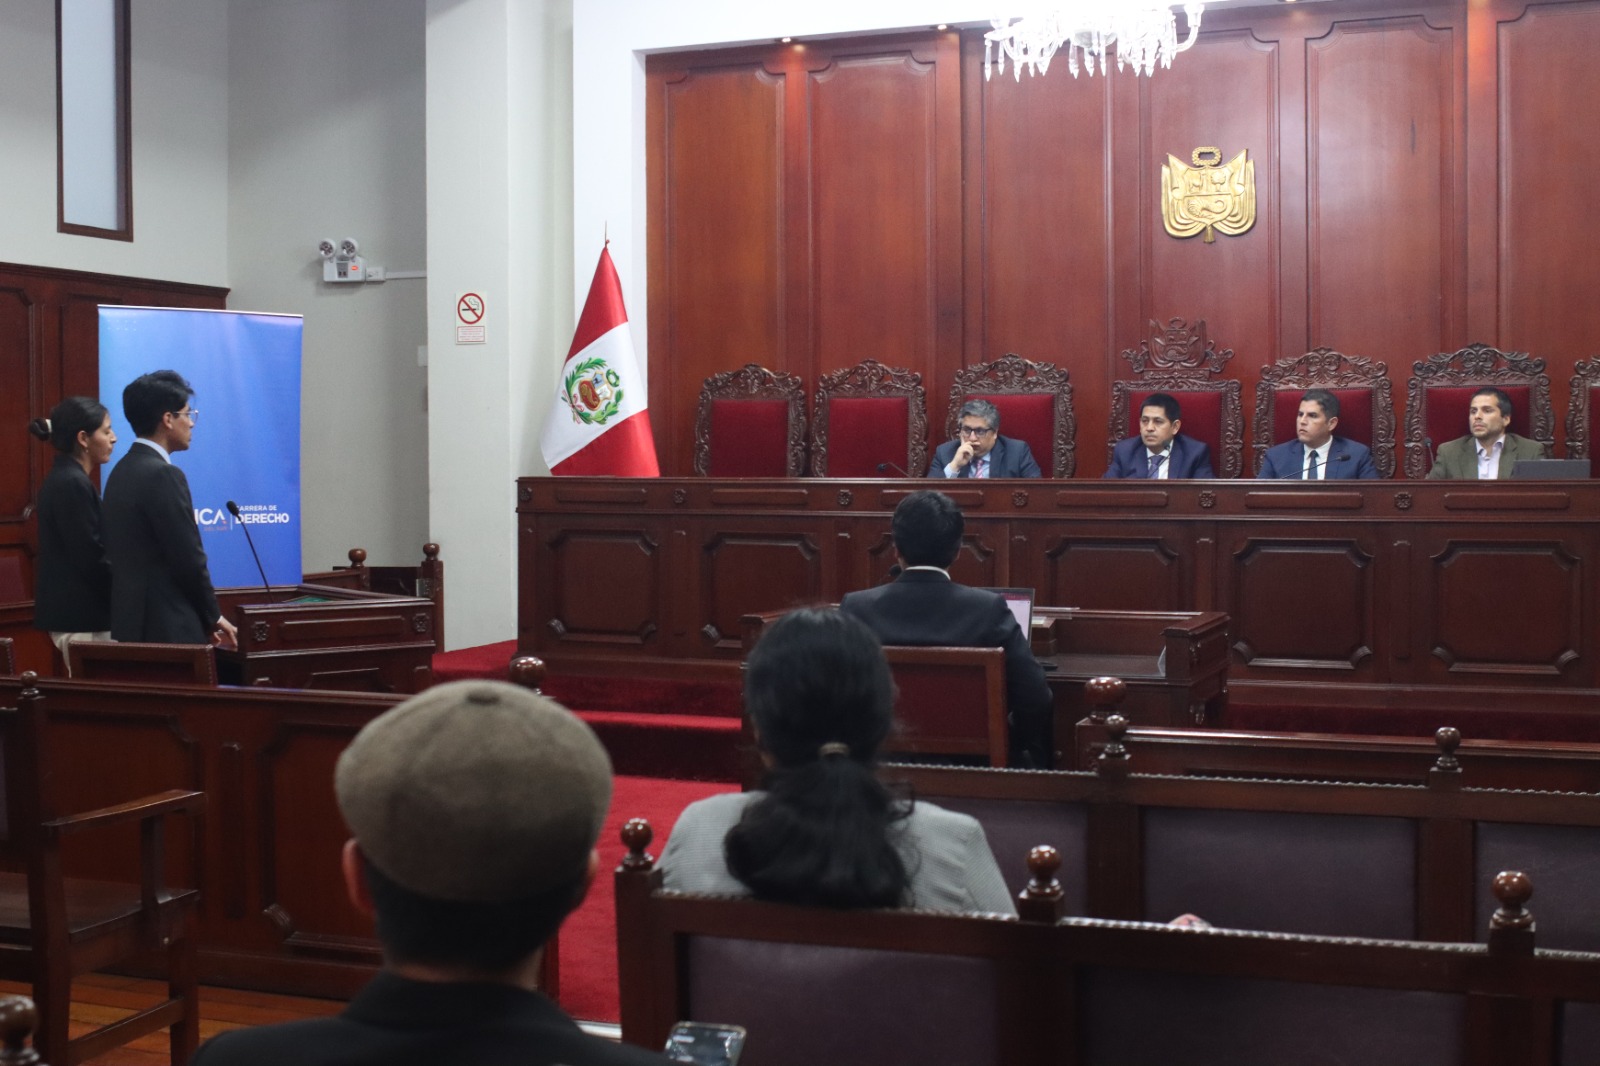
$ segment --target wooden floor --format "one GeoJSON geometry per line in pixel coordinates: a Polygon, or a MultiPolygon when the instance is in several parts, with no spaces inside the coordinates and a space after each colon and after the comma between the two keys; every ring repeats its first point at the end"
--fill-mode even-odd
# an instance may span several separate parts
{"type": "MultiPolygon", "coordinates": [[[[328,1015],[341,1011],[345,1004],[341,1001],[295,997],[206,986],[201,989],[201,1041],[229,1029],[328,1015]]],[[[74,982],[70,1032],[75,1036],[159,1001],[165,986],[162,982],[96,973],[74,982]]],[[[168,1039],[164,1030],[89,1061],[96,1066],[178,1066],[186,1064],[170,1063],[168,1039]]],[[[0,981],[0,993],[30,994],[27,985],[0,981]]]]}

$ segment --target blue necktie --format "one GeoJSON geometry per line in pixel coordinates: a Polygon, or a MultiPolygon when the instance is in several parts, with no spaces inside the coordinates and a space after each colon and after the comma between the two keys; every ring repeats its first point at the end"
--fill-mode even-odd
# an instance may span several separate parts
{"type": "Polygon", "coordinates": [[[1157,453],[1149,456],[1148,460],[1147,479],[1156,479],[1160,468],[1166,457],[1164,453],[1157,453]]]}

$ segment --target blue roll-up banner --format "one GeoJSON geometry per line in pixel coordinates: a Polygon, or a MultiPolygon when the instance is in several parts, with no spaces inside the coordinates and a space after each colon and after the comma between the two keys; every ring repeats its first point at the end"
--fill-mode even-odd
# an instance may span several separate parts
{"type": "Polygon", "coordinates": [[[199,411],[190,448],[171,457],[186,475],[215,587],[253,586],[261,583],[241,522],[228,513],[227,500],[236,500],[272,585],[295,585],[301,581],[300,448],[301,316],[208,310],[103,306],[99,308],[100,401],[109,409],[118,441],[112,467],[136,439],[122,411],[121,391],[129,382],[148,372],[169,369],[181,374],[196,389],[190,405],[199,411]]]}

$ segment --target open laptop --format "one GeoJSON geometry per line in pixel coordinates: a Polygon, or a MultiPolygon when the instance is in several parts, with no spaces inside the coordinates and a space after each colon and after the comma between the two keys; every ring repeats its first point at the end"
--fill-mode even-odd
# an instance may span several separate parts
{"type": "Polygon", "coordinates": [[[1549,479],[1553,480],[1586,479],[1590,477],[1590,459],[1533,459],[1514,461],[1511,473],[1512,479],[1549,479]]]}
{"type": "Polygon", "coordinates": [[[1027,588],[991,588],[984,589],[1001,596],[1006,602],[1023,633],[1031,638],[1031,631],[1035,590],[1027,588]]]}

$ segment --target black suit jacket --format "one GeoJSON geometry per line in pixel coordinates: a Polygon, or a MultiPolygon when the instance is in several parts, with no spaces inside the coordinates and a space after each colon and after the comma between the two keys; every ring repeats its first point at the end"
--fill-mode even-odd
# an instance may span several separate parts
{"type": "Polygon", "coordinates": [[[1001,647],[1005,650],[1008,707],[1013,764],[1049,768],[1052,764],[1052,695],[1043,670],[1031,653],[1029,642],[1003,599],[994,593],[961,585],[934,571],[908,570],[892,583],[844,596],[839,610],[860,620],[887,645],[976,647],[1001,647]]]}
{"type": "Polygon", "coordinates": [[[667,1060],[651,1051],[586,1034],[545,996],[507,985],[480,983],[435,983],[410,980],[384,971],[368,984],[339,1016],[223,1032],[202,1046],[191,1060],[193,1066],[443,1066],[456,1063],[489,1066],[662,1066],[667,1060]]]}
{"type": "Polygon", "coordinates": [[[220,614],[196,520],[185,473],[147,445],[135,443],[107,477],[104,496],[104,532],[112,573],[111,600],[111,630],[114,640],[209,644],[220,614]]]}
{"type": "Polygon", "coordinates": [[[38,503],[39,539],[33,624],[39,629],[54,632],[98,632],[110,629],[111,572],[101,534],[102,524],[101,499],[92,481],[73,456],[59,453],[41,488],[38,503]]]}
{"type": "MultiPolygon", "coordinates": [[[[1027,443],[1018,439],[999,436],[990,454],[990,478],[1042,478],[1042,472],[1027,443]]],[[[944,469],[951,461],[960,445],[959,439],[943,442],[936,450],[926,477],[944,479],[944,469]]],[[[971,477],[972,463],[958,473],[957,478],[971,477]]]]}

